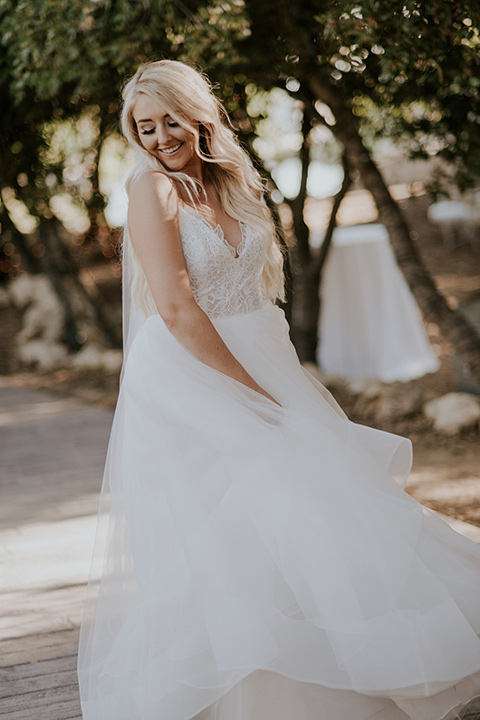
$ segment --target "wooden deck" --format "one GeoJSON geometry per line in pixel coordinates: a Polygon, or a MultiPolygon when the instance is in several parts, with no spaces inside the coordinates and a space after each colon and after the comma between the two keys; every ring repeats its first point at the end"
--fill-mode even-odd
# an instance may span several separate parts
{"type": "Polygon", "coordinates": [[[81,717],[76,674],[76,658],[78,634],[93,543],[102,473],[112,416],[110,412],[39,392],[25,391],[10,386],[6,380],[0,380],[0,466],[1,470],[0,541],[2,576],[0,594],[0,719],[5,720],[67,720],[81,717]]]}
{"type": "MultiPolygon", "coordinates": [[[[2,568],[0,590],[0,720],[81,720],[76,673],[76,657],[78,634],[93,543],[101,479],[112,416],[111,412],[39,392],[19,389],[0,377],[0,551],[2,568]]],[[[465,720],[480,720],[480,701],[474,701],[464,713],[465,720]]],[[[475,536],[477,530],[460,524],[456,527],[475,536]]]]}

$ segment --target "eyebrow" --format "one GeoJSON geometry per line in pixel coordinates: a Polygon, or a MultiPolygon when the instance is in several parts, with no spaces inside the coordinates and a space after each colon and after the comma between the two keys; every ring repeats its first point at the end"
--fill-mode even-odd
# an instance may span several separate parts
{"type": "MultiPolygon", "coordinates": [[[[149,118],[145,119],[141,119],[137,121],[138,124],[148,122],[155,122],[151,119],[149,118]]],[[[167,113],[162,116],[162,118],[172,117],[167,113]]]]}

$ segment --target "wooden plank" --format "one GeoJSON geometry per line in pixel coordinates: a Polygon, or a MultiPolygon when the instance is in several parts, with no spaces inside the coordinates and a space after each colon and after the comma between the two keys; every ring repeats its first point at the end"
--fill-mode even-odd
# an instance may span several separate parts
{"type": "Polygon", "coordinates": [[[9,712],[3,712],[0,705],[0,720],[82,720],[81,710],[80,705],[78,700],[69,700],[60,702],[52,702],[43,706],[18,708],[9,712]]]}
{"type": "Polygon", "coordinates": [[[0,683],[14,679],[32,678],[40,676],[52,674],[65,670],[76,670],[77,660],[76,654],[72,654],[54,658],[49,660],[31,662],[0,668],[0,683]]]}
{"type": "Polygon", "coordinates": [[[61,631],[53,633],[45,633],[24,637],[20,639],[15,638],[2,643],[2,652],[0,656],[0,667],[15,665],[36,661],[42,661],[56,658],[62,655],[69,655],[77,653],[79,630],[76,628],[68,631],[61,631]]]}
{"type": "Polygon", "coordinates": [[[480,720],[480,697],[472,701],[463,711],[460,716],[462,720],[480,720]]]}
{"type": "Polygon", "coordinates": [[[38,708],[66,702],[70,702],[78,698],[78,686],[76,682],[70,682],[70,684],[66,684],[56,687],[49,687],[25,692],[18,696],[2,698],[0,702],[0,709],[2,713],[15,712],[23,706],[25,708],[38,708]]]}
{"type": "Polygon", "coordinates": [[[75,670],[67,669],[54,673],[42,674],[28,678],[22,678],[7,680],[2,680],[0,687],[0,699],[14,698],[38,691],[53,689],[71,685],[76,685],[77,681],[77,675],[75,670]]]}
{"type": "Polygon", "coordinates": [[[78,626],[83,608],[83,601],[77,600],[79,599],[73,594],[59,600],[51,599],[51,604],[48,602],[49,598],[44,596],[37,600],[37,613],[40,617],[35,617],[35,603],[23,604],[13,614],[3,607],[4,604],[0,602],[0,613],[4,614],[0,621],[0,631],[2,642],[15,639],[21,642],[21,638],[38,634],[44,631],[51,632],[67,631],[78,626]],[[45,612],[39,613],[40,608],[45,612]],[[67,602],[70,596],[71,601],[67,602]]]}

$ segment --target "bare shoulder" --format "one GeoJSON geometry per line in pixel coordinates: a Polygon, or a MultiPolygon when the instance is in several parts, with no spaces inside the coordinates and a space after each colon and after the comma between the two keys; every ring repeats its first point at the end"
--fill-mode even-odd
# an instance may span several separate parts
{"type": "Polygon", "coordinates": [[[178,195],[174,185],[171,179],[162,173],[152,170],[143,173],[133,181],[130,187],[129,198],[129,217],[139,214],[141,215],[154,213],[164,220],[172,220],[177,217],[178,211],[178,195]]]}

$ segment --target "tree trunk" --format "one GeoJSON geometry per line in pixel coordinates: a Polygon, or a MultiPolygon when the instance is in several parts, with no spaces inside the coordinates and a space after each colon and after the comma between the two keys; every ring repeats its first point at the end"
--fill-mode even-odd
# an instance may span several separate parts
{"type": "Polygon", "coordinates": [[[312,95],[329,106],[336,118],[336,123],[332,130],[344,146],[349,165],[360,173],[363,184],[371,193],[375,201],[382,223],[386,226],[397,261],[416,300],[426,320],[434,322],[438,325],[444,336],[453,345],[476,378],[480,380],[480,336],[460,312],[450,309],[444,297],[438,290],[430,274],[426,268],[412,239],[412,235],[406,219],[402,211],[390,194],[387,186],[379,170],[361,139],[356,118],[345,104],[342,97],[317,66],[311,66],[306,72],[306,78],[312,95]]]}
{"type": "Polygon", "coordinates": [[[302,132],[303,140],[300,153],[301,159],[301,179],[299,191],[296,197],[290,200],[286,200],[292,211],[293,227],[296,243],[293,249],[294,265],[294,280],[293,291],[294,299],[292,311],[292,325],[291,330],[292,338],[301,362],[315,362],[317,332],[316,328],[312,328],[311,315],[311,299],[316,290],[312,286],[312,276],[311,269],[313,258],[310,243],[310,231],[304,217],[304,212],[307,195],[307,185],[310,160],[310,150],[308,135],[311,128],[310,116],[304,111],[302,123],[302,132]]]}
{"type": "Polygon", "coordinates": [[[58,237],[56,227],[59,222],[53,219],[45,220],[39,225],[38,234],[45,247],[45,254],[39,258],[33,254],[25,235],[18,230],[12,221],[5,206],[0,212],[0,218],[4,231],[4,235],[11,240],[22,259],[22,268],[29,274],[45,273],[49,279],[62,307],[65,320],[65,339],[71,350],[79,350],[81,345],[76,338],[78,329],[68,292],[63,282],[63,278],[67,276],[71,281],[91,312],[94,321],[109,346],[115,348],[121,348],[121,337],[119,332],[109,319],[102,306],[96,298],[92,297],[80,279],[78,268],[74,260],[58,237]]]}
{"type": "Polygon", "coordinates": [[[290,249],[286,240],[283,225],[276,205],[268,196],[266,201],[272,216],[276,229],[278,239],[283,251],[284,261],[284,266],[283,264],[285,287],[285,298],[284,302],[278,301],[278,305],[284,311],[287,322],[291,325],[292,321],[293,289],[293,271],[290,254],[290,249]]]}
{"type": "MultiPolygon", "coordinates": [[[[271,214],[276,229],[279,242],[283,250],[284,258],[285,301],[277,303],[283,310],[288,323],[292,326],[293,288],[294,278],[290,248],[286,240],[285,233],[276,203],[271,200],[270,196],[266,192],[266,202],[271,214]]],[[[249,154],[253,164],[259,173],[267,182],[270,186],[270,190],[278,188],[270,172],[265,168],[261,159],[253,147],[252,141],[255,136],[244,135],[247,150],[249,154]]]]}
{"type": "Polygon", "coordinates": [[[40,261],[33,253],[27,241],[27,236],[20,232],[14,224],[5,206],[3,204],[0,211],[0,221],[2,228],[2,234],[3,240],[11,241],[21,258],[22,267],[30,274],[37,274],[42,271],[40,261]]]}
{"type": "Polygon", "coordinates": [[[113,348],[122,348],[122,343],[121,336],[106,314],[100,302],[89,293],[79,276],[79,269],[73,258],[66,247],[57,236],[56,240],[58,255],[58,262],[61,273],[70,277],[75,288],[90,310],[97,327],[103,335],[108,345],[113,348]]]}
{"type": "Polygon", "coordinates": [[[351,172],[345,152],[342,159],[344,173],[344,177],[341,188],[334,197],[329,221],[323,242],[316,262],[313,267],[313,282],[316,286],[316,290],[311,299],[312,309],[311,311],[313,316],[312,321],[317,329],[316,345],[317,353],[321,337],[318,330],[320,321],[321,299],[321,288],[324,268],[331,246],[336,223],[337,215],[341,204],[352,182],[351,172]]]}
{"type": "MultiPolygon", "coordinates": [[[[306,141],[313,119],[323,123],[324,121],[315,109],[309,105],[310,97],[304,98],[305,112],[302,125],[303,140],[301,153],[302,171],[300,189],[296,198],[287,202],[292,212],[293,226],[296,243],[293,253],[296,258],[296,273],[292,267],[289,248],[285,240],[283,227],[275,203],[267,201],[276,225],[278,234],[285,251],[285,266],[286,296],[285,303],[280,304],[284,310],[292,332],[292,338],[300,358],[304,362],[316,362],[319,337],[320,291],[322,273],[330,247],[339,207],[351,183],[351,173],[345,153],[342,159],[344,170],[344,180],[341,188],[334,199],[325,237],[319,252],[313,252],[310,243],[310,231],[304,219],[304,212],[307,195],[307,187],[310,152],[306,141]]],[[[252,161],[259,172],[274,189],[278,188],[271,174],[264,166],[252,144],[252,139],[256,136],[252,135],[244,138],[252,161]]]]}
{"type": "Polygon", "coordinates": [[[301,309],[302,315],[300,341],[297,349],[301,362],[317,362],[319,340],[319,327],[321,303],[320,295],[321,283],[324,266],[330,250],[338,212],[341,203],[351,183],[351,178],[347,167],[344,162],[345,175],[341,188],[334,198],[327,228],[323,242],[319,250],[315,252],[310,248],[310,261],[302,267],[300,280],[302,289],[301,297],[302,301],[301,309]]]}
{"type": "Polygon", "coordinates": [[[63,283],[56,259],[55,238],[51,220],[46,220],[38,225],[38,230],[40,237],[45,247],[45,252],[42,258],[42,262],[43,268],[49,279],[61,305],[64,317],[64,340],[70,350],[77,351],[83,346],[79,339],[79,335],[78,326],[75,317],[70,298],[63,283]]]}

